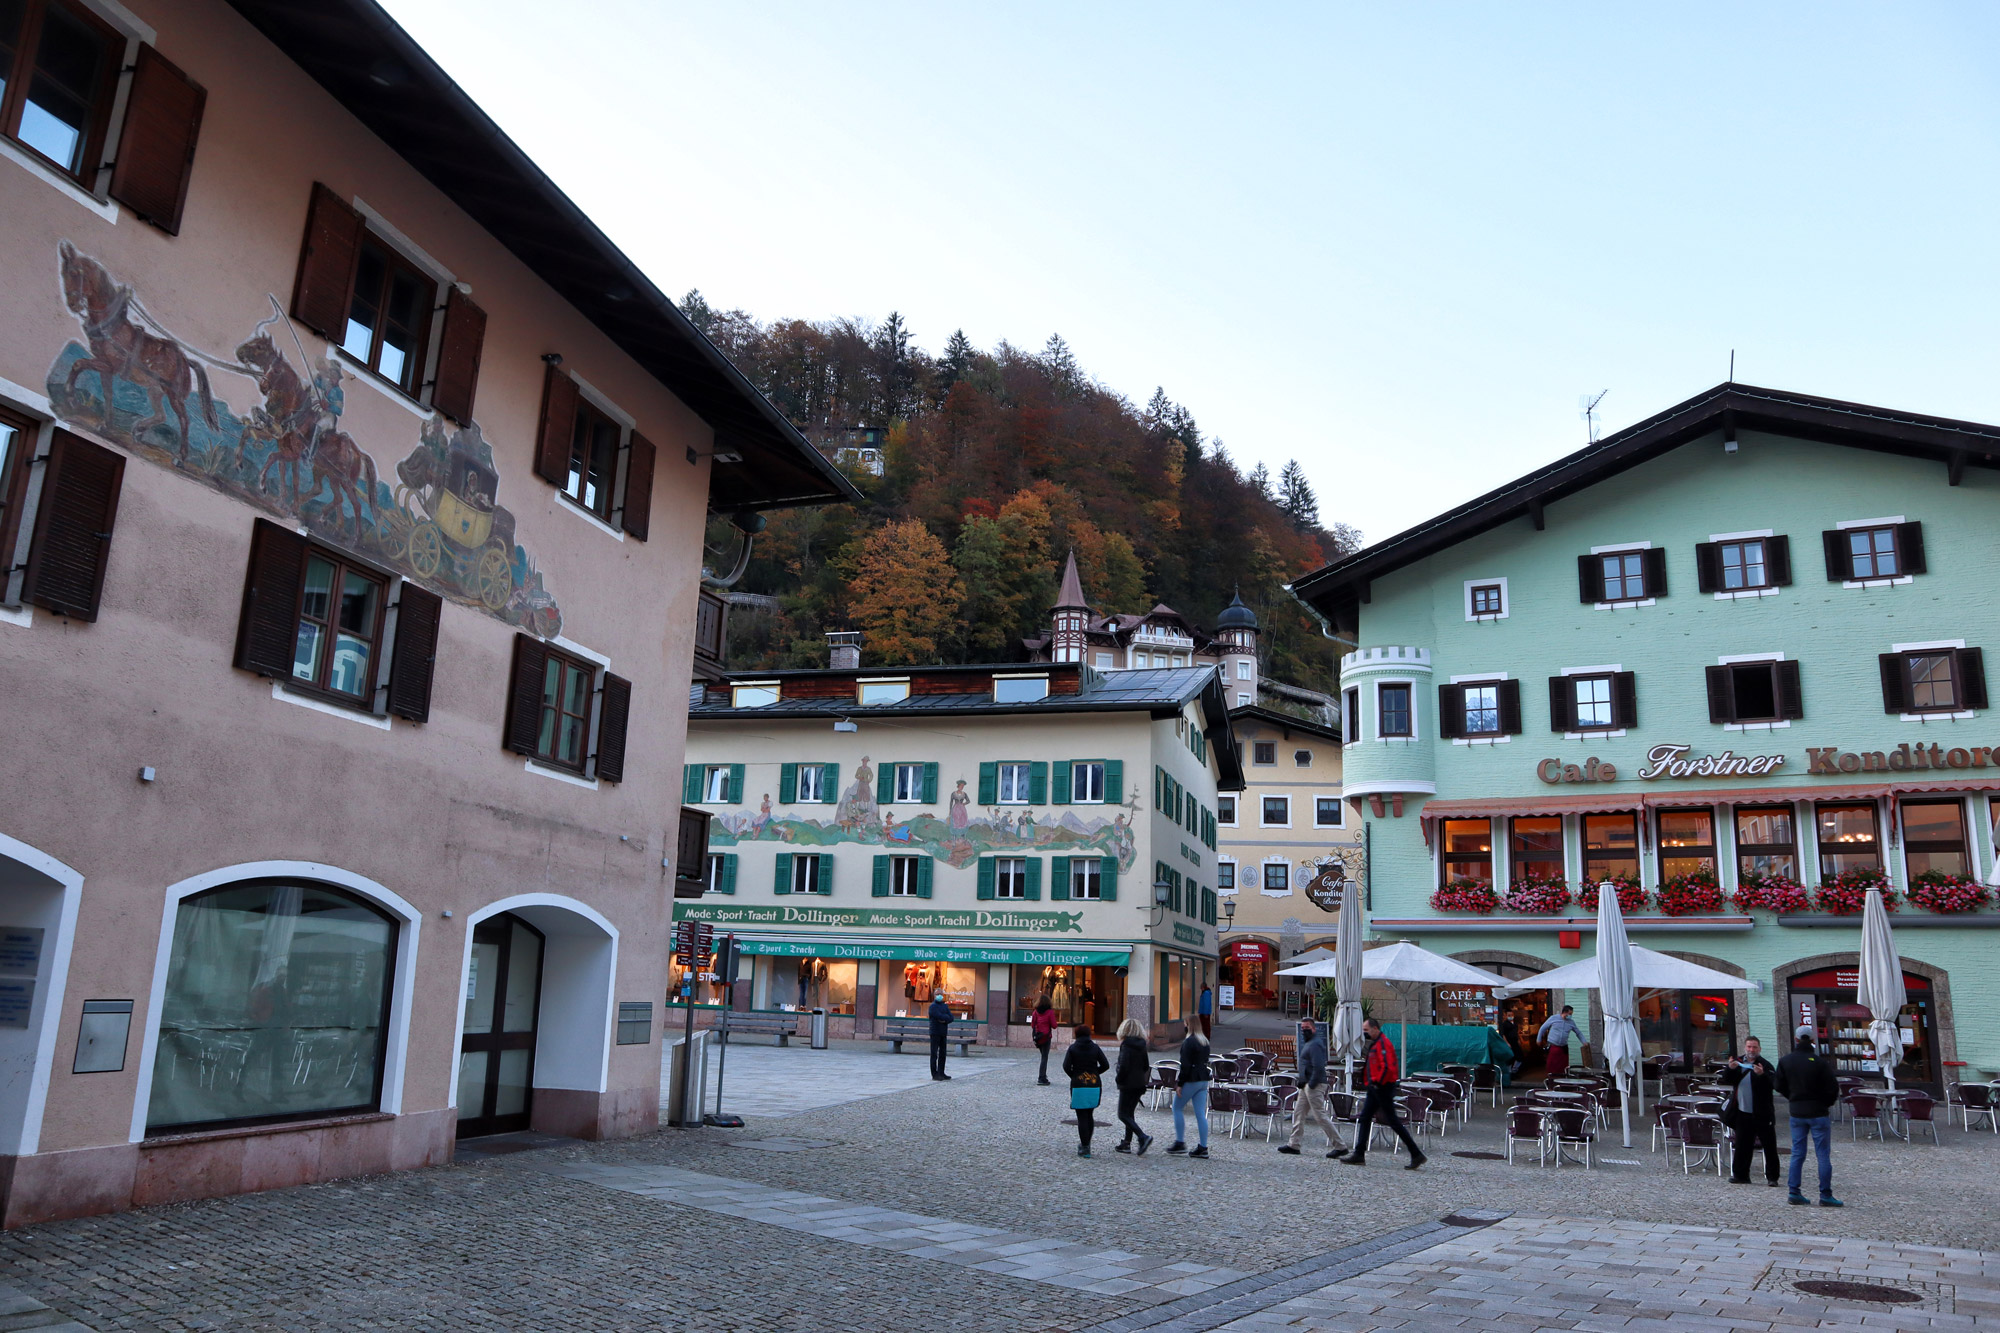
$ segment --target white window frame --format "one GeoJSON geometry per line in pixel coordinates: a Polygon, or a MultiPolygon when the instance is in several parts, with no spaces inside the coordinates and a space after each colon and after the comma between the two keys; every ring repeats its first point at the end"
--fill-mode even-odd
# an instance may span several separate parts
{"type": "Polygon", "coordinates": [[[1295,749],[1293,758],[1295,768],[1311,768],[1313,764],[1313,751],[1308,747],[1295,749]]]}
{"type": "Polygon", "coordinates": [[[861,706],[873,706],[905,701],[909,696],[910,681],[908,677],[892,678],[862,678],[857,680],[857,703],[861,706]],[[869,697],[872,691],[877,697],[869,697]]]}
{"type": "MultiPolygon", "coordinates": [[[[1718,656],[1717,664],[1727,667],[1732,665],[1781,662],[1787,659],[1784,651],[1718,656]]],[[[1791,719],[1779,719],[1770,721],[1752,722],[1736,722],[1723,724],[1725,731],[1748,732],[1787,729],[1791,726],[1791,719]]]]}
{"type": "Polygon", "coordinates": [[[1101,861],[1095,857],[1072,857],[1070,863],[1070,896],[1073,901],[1101,901],[1102,871],[1101,861]]]}
{"type": "Polygon", "coordinates": [[[700,804],[725,804],[729,802],[730,765],[704,765],[703,784],[703,792],[700,804]]]}
{"type": "Polygon", "coordinates": [[[1098,669],[1108,670],[1113,668],[1113,654],[1100,651],[1095,653],[1095,664],[1098,669]]]}
{"type": "Polygon", "coordinates": [[[1002,857],[995,860],[994,895],[997,900],[1024,901],[1026,897],[1026,859],[1019,857],[1002,857]]]}
{"type": "Polygon", "coordinates": [[[1259,892],[1265,896],[1291,896],[1294,892],[1291,862],[1282,858],[1268,858],[1259,865],[1259,892]],[[1284,878],[1284,888],[1278,889],[1271,888],[1271,875],[1273,867],[1277,867],[1284,878]]]}
{"type": "MultiPolygon", "coordinates": [[[[1584,675],[1615,675],[1625,670],[1620,663],[1561,668],[1560,674],[1565,677],[1584,675]]],[[[1574,740],[1619,738],[1627,734],[1625,728],[1601,729],[1583,729],[1579,728],[1564,733],[1565,739],[1574,740]]],[[[1574,695],[1572,686],[1572,704],[1574,704],[1574,695]]]]}
{"type": "Polygon", "coordinates": [[[1368,682],[1368,707],[1371,712],[1371,734],[1377,743],[1414,743],[1421,739],[1419,712],[1420,693],[1418,683],[1414,677],[1394,676],[1375,677],[1368,682]],[[1384,735],[1381,723],[1381,696],[1382,686],[1401,685],[1408,688],[1410,701],[1410,732],[1406,735],[1384,735]]]}
{"type": "Polygon", "coordinates": [[[1314,795],[1314,828],[1344,828],[1344,818],[1345,804],[1340,796],[1314,795]],[[1333,802],[1334,818],[1330,823],[1321,818],[1321,804],[1324,800],[1333,802]]]}
{"type": "Polygon", "coordinates": [[[996,803],[1002,805],[1026,805],[1031,803],[1032,789],[1032,764],[1024,761],[1002,761],[997,764],[996,787],[996,803]],[[1009,775],[1019,778],[1013,785],[1017,795],[1008,796],[1009,775]]]}
{"type": "Polygon", "coordinates": [[[1251,679],[1251,662],[1247,659],[1239,659],[1236,663],[1237,670],[1236,677],[1238,681],[1247,681],[1251,679]]]}
{"type": "Polygon", "coordinates": [[[920,873],[920,856],[891,856],[890,897],[919,897],[920,873]]]}
{"type": "Polygon", "coordinates": [[[1292,827],[1292,799],[1289,793],[1261,793],[1258,798],[1259,804],[1260,828],[1281,828],[1288,829],[1292,827]],[[1275,800],[1285,802],[1285,819],[1281,822],[1275,822],[1268,819],[1268,811],[1266,803],[1275,800]]]}
{"type": "Polygon", "coordinates": [[[802,853],[793,855],[791,891],[795,894],[820,894],[820,854],[802,853]]]}
{"type": "Polygon", "coordinates": [[[1490,577],[1465,580],[1463,586],[1463,607],[1464,617],[1467,622],[1497,621],[1508,618],[1511,606],[1507,577],[1490,577]],[[1496,613],[1475,613],[1473,606],[1473,592],[1475,588],[1497,586],[1501,595],[1501,610],[1496,613]]]}
{"type": "MultiPolygon", "coordinates": [[[[1914,575],[1905,573],[1889,578],[1847,579],[1842,582],[1843,589],[1868,589],[1913,584],[1914,575]]],[[[1838,521],[1834,528],[1839,531],[1901,525],[1908,521],[1905,515],[1898,515],[1866,519],[1838,521]]],[[[1904,559],[1904,553],[1899,542],[1897,552],[1899,567],[1904,559]]]]}
{"type": "Polygon", "coordinates": [[[1099,760],[1073,762],[1071,770],[1072,789],[1071,798],[1073,804],[1104,804],[1108,798],[1105,789],[1105,763],[1099,760]],[[1087,772],[1094,773],[1096,795],[1081,795],[1079,789],[1078,776],[1087,772]]]}
{"type": "Polygon", "coordinates": [[[707,859],[705,893],[718,893],[726,863],[726,853],[708,852],[707,859]]]}
{"type": "Polygon", "coordinates": [[[781,687],[779,681],[751,681],[734,683],[731,687],[731,707],[736,708],[766,707],[774,705],[781,701],[781,687]],[[755,698],[754,694],[760,694],[765,691],[769,692],[769,698],[755,698]],[[745,692],[753,692],[753,698],[747,702],[744,697],[745,692]]]}
{"type": "Polygon", "coordinates": [[[1239,865],[1235,857],[1218,857],[1216,861],[1217,871],[1217,892],[1219,897],[1235,897],[1240,889],[1239,865]],[[1230,885],[1225,889],[1221,882],[1223,877],[1221,872],[1223,867],[1228,867],[1230,885]]]}
{"type": "Polygon", "coordinates": [[[923,763],[895,763],[892,781],[892,804],[922,804],[924,767],[923,763]]]}
{"type": "Polygon", "coordinates": [[[821,764],[809,763],[798,766],[795,801],[802,804],[825,804],[824,782],[825,768],[821,764]]]}
{"type": "Polygon", "coordinates": [[[1233,828],[1238,827],[1239,794],[1235,793],[1218,793],[1218,804],[1216,814],[1217,822],[1220,827],[1233,828]],[[1228,801],[1229,818],[1222,818],[1222,804],[1228,801]]]}

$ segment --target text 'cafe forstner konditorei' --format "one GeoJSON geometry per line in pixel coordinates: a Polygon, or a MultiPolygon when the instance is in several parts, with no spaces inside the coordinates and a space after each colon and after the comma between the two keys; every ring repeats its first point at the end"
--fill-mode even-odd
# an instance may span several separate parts
{"type": "MultiPolygon", "coordinates": [[[[1992,967],[1996,815],[2000,815],[2000,722],[1991,717],[1982,659],[2000,561],[1990,523],[2000,491],[2000,428],[1726,384],[1298,581],[1294,589],[1354,645],[1341,661],[1346,799],[1370,827],[1373,934],[1409,938],[1513,978],[1528,977],[1593,949],[1596,886],[1616,883],[1634,941],[1746,978],[1749,990],[1647,996],[1638,1013],[1645,1052],[1693,1065],[1732,1054],[1750,1034],[1785,1048],[1796,1023],[1811,1023],[1848,1072],[1878,1079],[1857,997],[1861,904],[1871,883],[1886,890],[1907,991],[1898,1082],[1935,1088],[1957,1073],[2000,1072],[2000,984],[1992,967]]],[[[1434,1022],[1514,1022],[1525,1035],[1555,1006],[1571,1002],[1601,1032],[1594,994],[1532,992],[1513,998],[1443,987],[1430,998],[1434,1022]]]]}

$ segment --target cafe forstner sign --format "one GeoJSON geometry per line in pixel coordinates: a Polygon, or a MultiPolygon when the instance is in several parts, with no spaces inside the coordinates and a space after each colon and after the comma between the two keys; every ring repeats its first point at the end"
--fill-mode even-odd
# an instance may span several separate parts
{"type": "MultiPolygon", "coordinates": [[[[1635,775],[1643,780],[1714,777],[1761,776],[1774,772],[1786,762],[1783,754],[1743,756],[1729,750],[1688,759],[1691,745],[1665,742],[1647,751],[1646,763],[1635,775]]],[[[1617,781],[1619,770],[1615,765],[1603,762],[1593,756],[1580,765],[1553,758],[1544,759],[1536,767],[1537,776],[1549,784],[1617,781]]]]}

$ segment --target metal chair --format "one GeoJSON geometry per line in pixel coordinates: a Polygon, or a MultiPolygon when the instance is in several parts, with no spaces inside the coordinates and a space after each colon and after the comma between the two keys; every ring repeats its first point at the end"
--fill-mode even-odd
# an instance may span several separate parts
{"type": "Polygon", "coordinates": [[[1243,1123],[1245,1110],[1245,1091],[1216,1083],[1211,1084],[1209,1094],[1209,1115],[1212,1128],[1219,1117],[1227,1117],[1227,1121],[1220,1133],[1232,1137],[1236,1136],[1243,1123]]]}
{"type": "Polygon", "coordinates": [[[1596,1133],[1593,1123],[1593,1113],[1587,1109],[1574,1107],[1555,1108],[1545,1114],[1550,1127],[1557,1166],[1565,1161],[1564,1150],[1566,1146],[1581,1146],[1583,1153],[1582,1164],[1589,1168],[1594,1165],[1593,1152],[1596,1133]]]}
{"type": "Polygon", "coordinates": [[[1972,1128],[1973,1117],[1983,1117],[1987,1127],[1996,1133],[2000,1133],[2000,1100],[1991,1084],[1958,1084],[1960,1108],[1964,1118],[1963,1127],[1969,1132],[1972,1128]]]}
{"type": "Polygon", "coordinates": [[[1512,1164],[1517,1145],[1532,1143],[1537,1148],[1538,1165],[1546,1165],[1549,1145],[1544,1115],[1541,1111],[1517,1106],[1509,1110],[1506,1115],[1505,1146],[1507,1161],[1512,1164]]]}
{"type": "Polygon", "coordinates": [[[1883,1118],[1882,1099],[1872,1093],[1856,1091],[1847,1093],[1842,1099],[1850,1117],[1851,1140],[1858,1139],[1859,1125],[1865,1120],[1873,1126],[1877,1139],[1886,1138],[1886,1129],[1883,1118]]]}
{"type": "MultiPolygon", "coordinates": [[[[1401,1095],[1399,1110],[1406,1128],[1413,1138],[1421,1137],[1428,1142],[1429,1134],[1430,1096],[1422,1092],[1409,1092],[1401,1095]]],[[[1378,1123],[1371,1127],[1371,1147],[1375,1135],[1388,1134],[1392,1155],[1400,1150],[1401,1140],[1391,1132],[1386,1124],[1378,1123]]]]}
{"type": "Polygon", "coordinates": [[[1724,1171],[1722,1123],[1718,1117],[1703,1115],[1689,1115],[1682,1118],[1679,1125],[1684,1174],[1691,1174],[1691,1165],[1698,1160],[1705,1165],[1709,1157],[1713,1158],[1718,1176],[1724,1171]]]}
{"type": "Polygon", "coordinates": [[[1938,1142],[1938,1132],[1934,1114],[1936,1102],[1930,1095],[1917,1090],[1903,1095],[1901,1113],[1905,1120],[1905,1137],[1913,1142],[1914,1128],[1920,1124],[1924,1125],[1932,1135],[1934,1144],[1938,1142]]]}
{"type": "Polygon", "coordinates": [[[1329,1115],[1336,1124],[1344,1124],[1352,1128],[1358,1125],[1360,1109],[1363,1103],[1363,1095],[1329,1089],[1324,1095],[1329,1115]]]}
{"type": "Polygon", "coordinates": [[[1177,1061],[1163,1061],[1152,1065],[1152,1076],[1147,1091],[1158,1095],[1154,1103],[1154,1109],[1164,1109],[1171,1101],[1179,1086],[1179,1065],[1177,1061]]]}
{"type": "Polygon", "coordinates": [[[1473,1099],[1483,1092],[1489,1096],[1490,1104],[1496,1108],[1501,1090],[1501,1080],[1499,1066],[1488,1063],[1473,1067],[1471,1071],[1473,1099]]]}
{"type": "Polygon", "coordinates": [[[1655,1151],[1662,1142],[1669,1152],[1681,1139],[1681,1126],[1687,1114],[1683,1108],[1665,1105],[1658,1105],[1655,1112],[1655,1120],[1649,1147],[1655,1151]]]}
{"type": "Polygon", "coordinates": [[[1226,1056],[1212,1056],[1210,1060],[1211,1077],[1213,1082],[1220,1083],[1235,1081],[1238,1075],[1238,1066],[1235,1060],[1226,1056]]]}
{"type": "MultiPolygon", "coordinates": [[[[1269,1089],[1256,1087],[1243,1090],[1242,1095],[1243,1103],[1241,1118],[1245,1138],[1253,1130],[1249,1120],[1259,1117],[1263,1118],[1266,1143],[1270,1142],[1277,1122],[1280,1099],[1275,1097],[1269,1089]]],[[[1291,1096],[1282,1100],[1287,1108],[1295,1101],[1298,1094],[1296,1089],[1290,1089],[1291,1096]]]]}
{"type": "Polygon", "coordinates": [[[1612,1083],[1601,1090],[1595,1097],[1597,1116],[1600,1128],[1608,1128],[1609,1114],[1619,1111],[1623,1105],[1623,1092],[1616,1083],[1612,1083]]]}
{"type": "Polygon", "coordinates": [[[1424,1094],[1429,1100],[1427,1118],[1437,1121],[1437,1131],[1441,1136],[1448,1128],[1454,1114],[1461,1112],[1463,1101],[1446,1087],[1435,1091],[1428,1091],[1424,1094]]]}
{"type": "Polygon", "coordinates": [[[1840,1119],[1844,1110],[1851,1114],[1851,1108],[1846,1107],[1846,1099],[1849,1094],[1863,1091],[1865,1086],[1864,1081],[1857,1076],[1837,1075],[1836,1082],[1839,1094],[1831,1111],[1832,1118],[1840,1119]]]}

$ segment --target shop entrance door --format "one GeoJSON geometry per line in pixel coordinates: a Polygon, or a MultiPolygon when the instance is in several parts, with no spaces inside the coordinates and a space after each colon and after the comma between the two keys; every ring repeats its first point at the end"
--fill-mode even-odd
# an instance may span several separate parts
{"type": "Polygon", "coordinates": [[[1724,1062],[1737,1053],[1732,994],[1684,990],[1642,993],[1635,1008],[1643,1057],[1671,1056],[1672,1069],[1700,1074],[1707,1064],[1724,1062]]]}
{"type": "Polygon", "coordinates": [[[476,925],[467,977],[459,1075],[457,1137],[464,1138],[522,1130],[530,1127],[533,1067],[543,956],[543,935],[512,914],[501,914],[476,925]]]}

